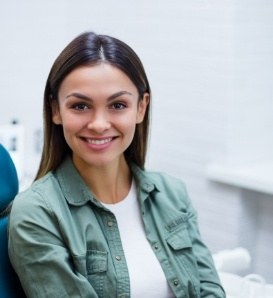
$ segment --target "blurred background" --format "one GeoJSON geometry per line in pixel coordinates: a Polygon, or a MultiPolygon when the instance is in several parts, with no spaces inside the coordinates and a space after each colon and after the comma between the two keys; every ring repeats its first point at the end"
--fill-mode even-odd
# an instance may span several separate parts
{"type": "Polygon", "coordinates": [[[178,177],[186,183],[189,194],[199,215],[200,228],[203,238],[213,253],[242,246],[248,249],[252,258],[248,271],[260,274],[269,282],[273,282],[273,124],[273,0],[161,0],[139,1],[121,0],[114,1],[72,0],[27,0],[21,1],[10,0],[2,2],[0,12],[0,67],[1,71],[0,90],[0,141],[12,152],[20,177],[21,191],[30,184],[38,166],[42,143],[42,104],[45,82],[52,64],[59,53],[76,35],[88,30],[117,37],[129,44],[138,54],[143,62],[153,91],[153,109],[151,134],[147,168],[165,172],[178,177]]]}

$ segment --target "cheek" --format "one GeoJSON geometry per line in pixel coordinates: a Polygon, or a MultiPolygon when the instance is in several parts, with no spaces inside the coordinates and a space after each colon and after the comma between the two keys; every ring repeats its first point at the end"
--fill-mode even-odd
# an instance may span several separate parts
{"type": "Polygon", "coordinates": [[[125,117],[121,117],[116,123],[118,127],[119,125],[119,129],[125,132],[129,135],[130,134],[134,134],[135,129],[136,125],[136,115],[135,113],[131,113],[125,117]]]}
{"type": "Polygon", "coordinates": [[[124,133],[127,145],[128,146],[130,145],[134,137],[136,128],[136,123],[130,122],[132,123],[127,123],[124,127],[124,133]]]}
{"type": "Polygon", "coordinates": [[[67,119],[64,119],[63,122],[63,128],[64,132],[68,132],[72,131],[71,132],[75,131],[75,130],[77,126],[76,122],[72,121],[74,122],[70,121],[67,121],[67,119]]]}
{"type": "Polygon", "coordinates": [[[80,122],[79,119],[75,119],[75,117],[70,117],[66,115],[66,116],[62,118],[62,120],[63,132],[66,139],[70,137],[74,134],[77,133],[82,126],[81,120],[80,122]]]}

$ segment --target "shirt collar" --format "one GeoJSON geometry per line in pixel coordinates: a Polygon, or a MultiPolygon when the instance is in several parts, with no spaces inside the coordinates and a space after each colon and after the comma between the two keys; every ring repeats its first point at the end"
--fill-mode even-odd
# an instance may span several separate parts
{"type": "Polygon", "coordinates": [[[147,172],[136,165],[135,164],[131,164],[130,167],[133,175],[136,180],[139,187],[140,187],[142,191],[149,193],[156,189],[157,190],[158,190],[158,186],[156,182],[152,177],[151,173],[147,172]]]}
{"type": "MultiPolygon", "coordinates": [[[[97,205],[98,203],[94,196],[87,186],[75,167],[70,156],[64,160],[64,161],[56,171],[56,176],[64,195],[66,199],[71,205],[80,206],[85,204],[90,201],[97,205]]],[[[155,190],[160,191],[157,184],[152,177],[152,175],[138,167],[137,165],[131,163],[130,167],[136,183],[141,202],[147,198],[148,194],[155,190]]]]}
{"type": "Polygon", "coordinates": [[[89,201],[95,201],[94,197],[87,186],[75,167],[70,157],[67,157],[57,170],[56,173],[57,180],[58,180],[63,193],[66,199],[71,205],[80,206],[85,204],[89,201]]]}
{"type": "Polygon", "coordinates": [[[136,181],[136,183],[138,190],[138,196],[141,203],[145,203],[144,202],[149,196],[152,192],[156,191],[160,191],[160,188],[157,181],[153,177],[153,173],[142,169],[134,164],[131,164],[131,170],[136,181]]]}

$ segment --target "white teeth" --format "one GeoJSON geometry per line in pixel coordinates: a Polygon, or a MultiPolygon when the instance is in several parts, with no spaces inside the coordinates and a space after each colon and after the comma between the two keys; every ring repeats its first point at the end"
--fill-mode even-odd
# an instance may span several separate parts
{"type": "Polygon", "coordinates": [[[111,141],[112,139],[113,138],[108,138],[106,139],[97,140],[93,139],[87,139],[88,143],[92,144],[99,145],[105,144],[111,141]]]}

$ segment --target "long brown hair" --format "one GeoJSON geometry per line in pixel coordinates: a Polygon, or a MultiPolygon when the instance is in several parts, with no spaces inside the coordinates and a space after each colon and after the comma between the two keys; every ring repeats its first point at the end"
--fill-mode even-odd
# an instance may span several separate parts
{"type": "MultiPolygon", "coordinates": [[[[135,85],[139,94],[139,100],[142,100],[145,93],[149,93],[151,102],[151,92],[149,83],[142,63],[136,53],[126,44],[120,40],[110,36],[104,35],[98,35],[92,32],[86,32],[73,39],[64,49],[56,59],[50,71],[46,84],[44,94],[44,108],[43,112],[44,122],[44,142],[40,164],[35,180],[43,176],[50,171],[55,171],[67,155],[72,153],[65,140],[62,126],[54,124],[52,120],[52,101],[58,100],[58,94],[61,83],[71,71],[81,66],[90,66],[105,62],[113,66],[118,68],[126,74],[135,85]]],[[[145,116],[142,123],[137,124],[134,137],[131,144],[124,153],[127,162],[133,162],[144,169],[147,147],[149,130],[150,114],[149,104],[146,110],[145,116]]]]}

